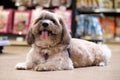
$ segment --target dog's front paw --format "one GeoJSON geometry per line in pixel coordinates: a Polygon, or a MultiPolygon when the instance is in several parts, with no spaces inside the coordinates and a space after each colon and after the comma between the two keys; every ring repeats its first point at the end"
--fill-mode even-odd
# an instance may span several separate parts
{"type": "Polygon", "coordinates": [[[27,68],[26,64],[24,63],[18,63],[15,67],[15,69],[20,70],[26,70],[27,68]]]}
{"type": "Polygon", "coordinates": [[[48,69],[46,67],[41,65],[37,65],[34,69],[36,71],[46,71],[48,69]]]}
{"type": "Polygon", "coordinates": [[[50,71],[61,70],[61,68],[57,68],[53,65],[45,65],[39,64],[41,65],[37,65],[34,69],[36,71],[50,71]]]}

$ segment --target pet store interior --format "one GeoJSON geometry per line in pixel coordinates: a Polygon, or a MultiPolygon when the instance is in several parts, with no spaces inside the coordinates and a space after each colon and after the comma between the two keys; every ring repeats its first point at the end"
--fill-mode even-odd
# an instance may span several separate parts
{"type": "Polygon", "coordinates": [[[0,80],[75,80],[73,79],[80,80],[120,80],[120,27],[120,0],[0,0],[0,74],[0,80]],[[46,10],[51,11],[61,16],[64,20],[67,26],[67,28],[72,37],[75,38],[87,40],[93,42],[97,44],[106,44],[110,49],[112,53],[112,55],[110,59],[110,63],[106,66],[101,67],[97,66],[92,66],[86,67],[76,68],[72,70],[52,71],[45,71],[39,72],[32,70],[17,70],[16,71],[15,66],[18,62],[22,62],[25,61],[26,56],[29,51],[31,48],[31,46],[27,44],[26,37],[26,35],[35,18],[39,15],[42,10],[46,10]]]}

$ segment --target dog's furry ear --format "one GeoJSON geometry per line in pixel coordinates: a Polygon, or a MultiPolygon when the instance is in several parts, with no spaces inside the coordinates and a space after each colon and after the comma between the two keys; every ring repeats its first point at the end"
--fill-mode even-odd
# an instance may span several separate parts
{"type": "Polygon", "coordinates": [[[69,33],[65,23],[61,17],[60,16],[59,21],[62,26],[62,44],[67,44],[68,45],[70,43],[71,37],[70,33],[69,33]]]}
{"type": "MultiPolygon", "coordinates": [[[[32,32],[32,27],[29,28],[31,29],[29,29],[27,34],[26,37],[27,43],[30,45],[34,43],[35,39],[35,38],[32,32]]],[[[39,18],[38,18],[34,20],[32,24],[32,26],[36,24],[39,20],[39,18]]]]}
{"type": "Polygon", "coordinates": [[[26,36],[27,43],[30,45],[34,43],[35,39],[33,34],[32,33],[32,28],[30,28],[26,36]]]}

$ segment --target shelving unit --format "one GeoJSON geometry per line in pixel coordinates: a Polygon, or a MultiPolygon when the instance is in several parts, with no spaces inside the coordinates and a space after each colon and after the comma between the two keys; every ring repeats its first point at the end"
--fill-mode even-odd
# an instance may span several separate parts
{"type": "MultiPolygon", "coordinates": [[[[11,45],[27,45],[27,43],[25,39],[27,37],[24,35],[22,35],[10,33],[0,33],[0,37],[7,37],[10,42],[11,45]]],[[[74,26],[75,25],[74,22],[75,15],[74,17],[75,13],[74,10],[75,12],[74,8],[75,10],[75,2],[72,0],[72,5],[71,3],[70,7],[65,8],[68,10],[72,10],[72,16],[73,22],[72,20],[71,26],[74,26]]],[[[43,7],[43,9],[48,10],[53,10],[57,8],[58,8],[60,7],[55,7],[51,6],[53,7],[49,6],[51,7],[43,7]]],[[[36,6],[30,6],[32,7],[27,7],[27,10],[32,10],[36,8],[36,6]]],[[[12,8],[13,7],[13,9],[16,10],[17,8],[15,5],[14,8],[13,6],[11,7],[10,8],[12,8]]],[[[72,33],[72,36],[74,31],[72,30],[75,28],[71,27],[72,29],[71,35],[72,33]]],[[[8,9],[9,7],[7,7],[9,6],[5,7],[5,9],[8,9]]],[[[4,3],[3,0],[2,3],[4,3]]],[[[5,3],[4,5],[6,5],[5,3]]]]}
{"type": "MultiPolygon", "coordinates": [[[[115,8],[114,1],[115,0],[112,0],[113,6],[112,8],[100,8],[92,9],[82,8],[84,9],[80,8],[76,8],[76,10],[77,14],[75,15],[81,15],[81,14],[85,15],[89,15],[101,17],[112,17],[116,18],[118,15],[120,17],[119,13],[120,15],[120,9],[119,8],[115,8]]],[[[104,39],[105,38],[101,39],[97,38],[95,39],[89,36],[84,36],[83,39],[90,40],[91,41],[95,41],[93,40],[98,41],[100,41],[104,39]],[[87,37],[87,38],[86,39],[86,37],[87,37]]],[[[111,40],[113,44],[113,42],[116,43],[114,42],[119,43],[120,41],[120,40],[116,39],[118,40],[114,39],[116,38],[116,33],[115,32],[114,35],[113,38],[112,38],[106,42],[109,43],[110,42],[111,44],[111,40]]],[[[115,31],[116,32],[116,19],[114,19],[115,27],[115,31]]]]}
{"type": "MultiPolygon", "coordinates": [[[[114,4],[112,9],[100,8],[96,9],[92,9],[92,10],[85,8],[87,9],[78,9],[76,6],[77,0],[72,0],[72,2],[71,6],[66,9],[71,10],[72,10],[72,21],[71,26],[72,24],[71,28],[72,30],[71,34],[73,38],[74,37],[75,39],[76,27],[76,23],[77,25],[76,19],[75,19],[77,14],[84,14],[98,16],[103,16],[101,17],[106,16],[112,16],[113,17],[120,16],[119,13],[120,15],[120,9],[116,9],[114,8],[115,6],[114,4]]],[[[10,40],[10,44],[13,45],[27,45],[26,41],[25,40],[25,35],[17,35],[9,33],[6,34],[0,33],[0,37],[4,36],[9,38],[7,39],[10,40]]],[[[101,41],[100,42],[104,39],[100,37],[102,36],[98,37],[100,38],[95,38],[90,36],[86,36],[82,38],[90,41],[96,41],[94,42],[99,41],[97,42],[101,41]]],[[[48,10],[52,10],[56,8],[59,8],[57,7],[50,7],[46,8],[42,8],[48,10]]],[[[27,7],[28,11],[29,10],[35,9],[35,6],[30,6],[32,7],[27,7]]],[[[116,36],[116,34],[114,34],[113,40],[116,40],[114,39],[116,36]]],[[[15,7],[14,5],[14,9],[18,9],[15,7]]],[[[114,0],[113,0],[113,4],[114,2],[114,0]]]]}

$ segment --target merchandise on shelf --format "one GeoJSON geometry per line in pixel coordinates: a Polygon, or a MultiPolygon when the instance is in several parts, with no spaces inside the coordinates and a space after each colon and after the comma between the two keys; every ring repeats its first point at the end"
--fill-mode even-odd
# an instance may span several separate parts
{"type": "Polygon", "coordinates": [[[50,4],[51,0],[33,0],[33,5],[38,5],[42,7],[50,7],[50,4]]]}
{"type": "Polygon", "coordinates": [[[72,32],[71,28],[72,16],[72,11],[70,10],[65,10],[55,9],[55,11],[54,12],[62,17],[65,22],[66,24],[67,22],[66,26],[68,27],[69,32],[72,32]]]}
{"type": "Polygon", "coordinates": [[[76,21],[77,19],[77,24],[76,35],[74,36],[79,37],[83,36],[84,30],[84,19],[85,15],[80,15],[75,17],[77,18],[76,21]]]}
{"type": "Polygon", "coordinates": [[[120,0],[114,0],[115,2],[115,8],[120,8],[120,0]]]}
{"type": "Polygon", "coordinates": [[[91,36],[92,38],[96,38],[102,35],[103,33],[103,31],[100,24],[99,19],[99,18],[93,16],[85,15],[79,15],[77,18],[77,23],[76,36],[77,37],[91,36]]]}
{"type": "Polygon", "coordinates": [[[60,6],[70,7],[72,1],[70,0],[59,0],[60,2],[60,6]]]}
{"type": "Polygon", "coordinates": [[[16,3],[14,4],[17,6],[21,6],[30,7],[35,6],[48,7],[57,7],[61,6],[70,7],[71,5],[72,0],[15,0],[16,3]]]}
{"type": "Polygon", "coordinates": [[[31,15],[31,11],[18,11],[18,10],[14,12],[14,16],[13,27],[13,34],[25,35],[26,34],[30,24],[31,15]]]}
{"type": "Polygon", "coordinates": [[[116,17],[116,37],[119,37],[120,39],[120,16],[116,17]]]}
{"type": "Polygon", "coordinates": [[[55,7],[61,6],[70,7],[72,0],[52,0],[51,3],[52,6],[55,7]]]}
{"type": "MultiPolygon", "coordinates": [[[[109,9],[113,8],[113,0],[102,0],[103,4],[104,9],[105,8],[109,8],[109,9]]],[[[117,0],[115,0],[115,1],[116,1],[117,0]]]]}
{"type": "Polygon", "coordinates": [[[10,45],[10,43],[8,39],[8,37],[4,36],[1,37],[0,35],[0,47],[3,46],[10,45]]]}
{"type": "Polygon", "coordinates": [[[56,6],[60,6],[60,0],[52,0],[51,2],[51,6],[58,7],[56,6]]]}
{"type": "Polygon", "coordinates": [[[90,9],[94,9],[103,7],[103,3],[102,0],[77,0],[77,3],[76,4],[78,9],[85,9],[83,8],[90,9]]]}
{"type": "Polygon", "coordinates": [[[113,38],[115,32],[115,28],[114,17],[106,17],[104,18],[100,18],[100,20],[102,27],[104,31],[104,37],[107,38],[113,38]]]}
{"type": "Polygon", "coordinates": [[[12,23],[12,15],[13,11],[11,10],[0,10],[0,33],[9,33],[11,29],[12,23]]]}
{"type": "Polygon", "coordinates": [[[16,1],[15,5],[18,6],[30,6],[28,7],[32,6],[32,0],[14,0],[16,1]]]}

